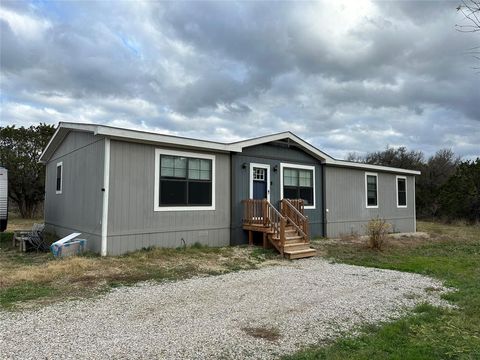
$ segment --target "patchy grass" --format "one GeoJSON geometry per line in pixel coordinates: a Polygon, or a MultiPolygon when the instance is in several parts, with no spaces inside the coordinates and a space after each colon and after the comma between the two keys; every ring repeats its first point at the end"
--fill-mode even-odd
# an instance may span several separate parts
{"type": "Polygon", "coordinates": [[[190,247],[173,249],[150,248],[117,257],[101,257],[94,254],[87,254],[83,256],[56,259],[49,253],[21,253],[11,247],[11,233],[3,233],[0,242],[0,307],[7,309],[32,306],[62,300],[92,296],[107,291],[113,287],[129,285],[142,281],[159,281],[184,279],[194,276],[204,276],[221,274],[233,271],[256,268],[268,264],[276,263],[278,256],[271,251],[256,248],[238,247],[211,248],[196,244],[190,247]]]}
{"type": "Polygon", "coordinates": [[[42,223],[44,222],[43,218],[28,219],[24,219],[19,216],[19,215],[15,213],[9,212],[9,215],[6,232],[11,232],[19,230],[30,230],[32,227],[34,223],[42,223]]]}
{"type": "Polygon", "coordinates": [[[15,303],[22,301],[35,300],[39,298],[44,298],[53,296],[56,292],[55,288],[49,286],[36,284],[31,282],[23,282],[18,285],[10,287],[4,290],[0,291],[0,306],[5,308],[9,308],[15,303]]]}
{"type": "MultiPolygon", "coordinates": [[[[421,237],[389,239],[382,251],[369,250],[365,243],[358,242],[345,244],[338,241],[316,241],[316,246],[328,257],[334,261],[357,265],[419,273],[442,279],[447,286],[458,288],[458,291],[445,295],[446,299],[457,305],[457,309],[441,309],[426,305],[417,307],[415,313],[410,316],[388,324],[363,328],[361,336],[342,338],[329,345],[321,345],[310,348],[287,358],[292,359],[480,359],[480,226],[450,225],[425,222],[418,222],[418,231],[428,232],[431,237],[421,237]]],[[[425,291],[438,291],[434,287],[425,291]]]]}

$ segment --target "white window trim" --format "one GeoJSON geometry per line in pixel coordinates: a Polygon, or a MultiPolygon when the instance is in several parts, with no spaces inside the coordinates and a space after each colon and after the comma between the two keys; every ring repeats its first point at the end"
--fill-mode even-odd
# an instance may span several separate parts
{"type": "Polygon", "coordinates": [[[194,211],[215,210],[215,202],[216,184],[215,179],[216,161],[216,156],[214,155],[181,151],[160,149],[155,149],[155,163],[154,168],[155,172],[154,191],[154,211],[194,211]],[[160,191],[159,187],[160,183],[160,156],[162,155],[183,156],[193,158],[208,159],[212,161],[212,206],[160,206],[159,201],[160,191]]]}
{"type": "Polygon", "coordinates": [[[379,208],[379,186],[378,173],[366,172],[365,173],[365,200],[366,208],[379,208]],[[367,176],[375,176],[376,178],[376,195],[377,205],[373,206],[372,205],[368,205],[368,191],[367,180],[367,176]]]}
{"type": "Polygon", "coordinates": [[[303,169],[310,170],[312,171],[313,181],[313,205],[309,205],[304,207],[304,209],[309,210],[316,209],[316,193],[315,170],[315,166],[286,163],[280,163],[280,199],[284,198],[283,182],[284,174],[284,168],[290,168],[303,169]]]}
{"type": "Polygon", "coordinates": [[[63,186],[63,162],[59,162],[56,164],[55,173],[55,186],[56,194],[62,194],[63,186]],[[61,170],[60,173],[60,190],[57,190],[57,176],[58,168],[59,166],[61,170]]]}
{"type": "Polygon", "coordinates": [[[407,181],[407,177],[405,176],[396,175],[396,194],[397,204],[397,208],[407,208],[408,204],[408,194],[407,181]],[[405,181],[405,190],[406,198],[405,196],[406,204],[404,205],[399,205],[398,188],[398,179],[404,179],[405,181]]]}
{"type": "Polygon", "coordinates": [[[266,164],[254,163],[250,163],[250,171],[249,192],[249,198],[253,200],[253,168],[261,168],[266,169],[267,177],[266,175],[267,189],[267,200],[270,201],[270,165],[266,164]]]}

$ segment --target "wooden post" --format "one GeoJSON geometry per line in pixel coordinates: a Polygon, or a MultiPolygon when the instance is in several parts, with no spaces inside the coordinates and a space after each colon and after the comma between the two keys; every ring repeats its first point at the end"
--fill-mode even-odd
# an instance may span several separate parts
{"type": "Polygon", "coordinates": [[[252,230],[248,230],[248,236],[249,246],[252,246],[253,244],[253,237],[252,230]]]}
{"type": "Polygon", "coordinates": [[[281,218],[280,225],[280,238],[281,248],[281,252],[282,258],[284,255],[285,237],[285,218],[281,218]]]}
{"type": "Polygon", "coordinates": [[[265,227],[268,223],[268,216],[267,201],[268,200],[264,199],[262,201],[262,212],[263,224],[265,227]]]}
{"type": "Polygon", "coordinates": [[[264,232],[262,233],[263,237],[263,248],[266,249],[267,247],[267,236],[266,232],[264,232]]]}
{"type": "Polygon", "coordinates": [[[306,217],[304,223],[304,230],[305,236],[306,234],[305,242],[308,242],[310,237],[309,232],[309,228],[308,217],[306,217]]]}

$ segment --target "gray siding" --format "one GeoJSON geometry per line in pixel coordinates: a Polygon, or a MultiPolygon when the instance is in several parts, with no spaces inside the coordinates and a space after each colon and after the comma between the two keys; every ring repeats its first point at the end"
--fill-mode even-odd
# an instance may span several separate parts
{"type": "Polygon", "coordinates": [[[183,238],[187,245],[197,242],[211,246],[224,246],[230,244],[230,155],[216,153],[216,202],[215,210],[181,211],[154,211],[154,186],[155,152],[156,146],[143,144],[111,140],[109,205],[107,251],[109,255],[115,255],[150,246],[167,247],[181,247],[183,238]]]}
{"type": "Polygon", "coordinates": [[[378,208],[366,208],[365,183],[365,172],[376,172],[327,166],[325,169],[326,173],[326,207],[328,211],[326,215],[327,221],[326,228],[328,237],[337,237],[342,234],[348,234],[352,232],[365,233],[365,226],[370,219],[377,217],[383,218],[392,224],[392,232],[415,232],[415,217],[414,180],[413,176],[407,176],[407,208],[397,208],[396,176],[400,174],[378,172],[378,208]]]}
{"type": "Polygon", "coordinates": [[[316,208],[304,211],[309,218],[311,237],[323,236],[323,204],[322,191],[323,183],[322,166],[319,161],[296,147],[287,147],[281,144],[272,143],[259,145],[247,148],[241,153],[232,155],[232,230],[231,241],[232,245],[243,244],[247,242],[247,234],[242,228],[243,207],[241,201],[249,198],[250,168],[250,163],[258,163],[270,165],[270,200],[273,205],[279,209],[280,194],[280,163],[288,163],[315,166],[315,202],[316,208]],[[274,166],[278,166],[278,170],[274,172],[274,166]],[[241,167],[245,162],[246,168],[241,167]]]}
{"type": "Polygon", "coordinates": [[[45,217],[46,229],[60,238],[74,232],[82,232],[82,238],[88,239],[88,248],[95,252],[100,252],[101,236],[102,202],[103,194],[101,190],[103,185],[104,139],[89,133],[77,132],[70,132],[46,165],[46,180],[45,217]],[[56,194],[56,166],[58,162],[63,162],[63,182],[61,194],[56,194]]]}

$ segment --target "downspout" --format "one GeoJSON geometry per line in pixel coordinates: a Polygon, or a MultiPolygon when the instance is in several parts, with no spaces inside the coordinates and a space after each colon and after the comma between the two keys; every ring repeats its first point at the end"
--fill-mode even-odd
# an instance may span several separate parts
{"type": "Polygon", "coordinates": [[[323,232],[322,236],[325,237],[327,236],[327,227],[326,198],[326,165],[322,163],[321,167],[322,171],[322,203],[323,229],[322,233],[323,232]]]}
{"type": "Polygon", "coordinates": [[[102,190],[103,194],[102,218],[101,239],[101,256],[107,256],[107,235],[108,229],[109,191],[110,160],[110,140],[107,136],[104,143],[105,144],[104,153],[104,167],[103,186],[102,190]]]}
{"type": "Polygon", "coordinates": [[[414,230],[415,234],[417,232],[416,217],[416,177],[417,176],[413,175],[413,206],[414,224],[414,230]]]}
{"type": "Polygon", "coordinates": [[[234,236],[234,232],[235,234],[234,228],[236,225],[234,222],[235,205],[234,200],[235,200],[234,191],[234,156],[232,152],[230,152],[230,186],[230,238],[229,245],[232,246],[232,242],[235,241],[234,236]]]}

